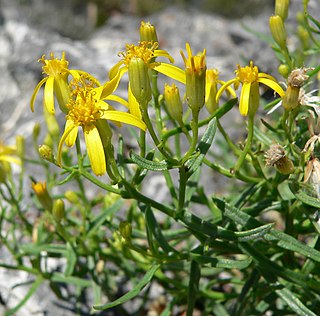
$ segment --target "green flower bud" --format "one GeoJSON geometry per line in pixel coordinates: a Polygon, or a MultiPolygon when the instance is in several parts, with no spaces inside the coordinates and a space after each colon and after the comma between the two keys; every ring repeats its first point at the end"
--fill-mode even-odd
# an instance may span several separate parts
{"type": "Polygon", "coordinates": [[[182,102],[180,96],[179,89],[174,83],[171,87],[167,84],[165,84],[164,89],[164,96],[166,103],[167,109],[171,117],[175,120],[181,125],[183,124],[182,118],[183,112],[182,102]]]}
{"type": "Polygon", "coordinates": [[[25,154],[25,138],[21,135],[17,135],[16,138],[16,143],[17,153],[20,158],[23,158],[25,154]]]}
{"type": "Polygon", "coordinates": [[[75,204],[79,203],[79,199],[78,195],[73,191],[70,190],[66,191],[64,195],[65,197],[70,203],[75,204]]]}
{"type": "Polygon", "coordinates": [[[128,221],[124,221],[120,223],[119,227],[119,231],[121,235],[125,240],[126,238],[126,240],[131,238],[132,230],[132,226],[128,221]]]}
{"type": "Polygon", "coordinates": [[[52,213],[55,220],[60,223],[65,216],[65,205],[63,200],[61,199],[57,199],[59,200],[55,200],[53,204],[52,213]]]}
{"type": "Polygon", "coordinates": [[[41,158],[51,162],[53,161],[53,154],[52,149],[48,146],[44,144],[42,145],[40,145],[38,150],[41,157],[41,158]]]}
{"type": "Polygon", "coordinates": [[[289,0],[276,0],[275,3],[275,15],[277,15],[281,17],[284,22],[287,19],[289,6],[289,0]]]}
{"type": "Polygon", "coordinates": [[[32,188],[34,191],[39,201],[44,208],[49,211],[52,211],[53,203],[53,201],[46,187],[46,183],[44,182],[38,182],[36,183],[32,183],[32,188]]]}
{"type": "Polygon", "coordinates": [[[142,21],[140,25],[140,41],[143,42],[143,41],[152,43],[153,42],[158,42],[158,40],[156,30],[154,26],[149,22],[146,22],[142,21]]]}
{"type": "Polygon", "coordinates": [[[280,64],[278,68],[278,70],[279,74],[283,76],[285,78],[287,78],[290,72],[290,69],[288,65],[284,64],[280,64]]]}
{"type": "Polygon", "coordinates": [[[277,15],[273,16],[271,16],[269,21],[270,23],[270,30],[274,40],[279,46],[282,50],[287,50],[286,38],[287,38],[285,27],[283,21],[281,17],[277,15]]]}

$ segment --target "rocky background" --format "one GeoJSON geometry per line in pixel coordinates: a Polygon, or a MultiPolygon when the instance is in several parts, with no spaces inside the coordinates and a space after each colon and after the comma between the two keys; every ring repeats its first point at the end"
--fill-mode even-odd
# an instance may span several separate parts
{"type": "MultiPolygon", "coordinates": [[[[269,45],[252,33],[257,32],[269,38],[268,20],[273,11],[273,1],[246,0],[241,2],[236,0],[228,1],[214,0],[186,2],[182,1],[126,1],[34,0],[0,0],[0,138],[9,144],[14,142],[15,135],[21,134],[30,139],[34,123],[43,121],[40,96],[36,103],[37,113],[31,113],[29,103],[34,86],[42,79],[41,66],[37,61],[42,55],[52,52],[60,58],[61,52],[65,51],[71,68],[82,69],[95,75],[99,80],[104,81],[111,66],[119,60],[117,53],[123,51],[126,43],[136,43],[139,38],[138,28],[141,20],[149,21],[156,26],[161,47],[169,51],[178,64],[182,64],[180,49],[185,50],[186,40],[190,43],[194,52],[207,48],[207,60],[208,68],[213,67],[220,69],[222,79],[230,79],[237,63],[245,64],[252,59],[259,66],[261,71],[269,73],[279,78],[277,71],[278,63],[269,45]],[[141,7],[141,3],[150,4],[141,7]],[[246,28],[252,29],[250,33],[246,28]]],[[[51,293],[49,289],[42,287],[16,315],[21,316],[40,315],[52,316],[56,315],[65,316],[75,315],[73,303],[60,303],[51,293]]],[[[12,273],[0,268],[0,316],[4,313],[5,308],[15,306],[27,292],[27,285],[11,290],[16,283],[29,280],[26,273],[12,273]]],[[[294,15],[301,6],[300,0],[292,0],[293,9],[289,16],[289,28],[294,26],[294,15]]],[[[157,190],[159,199],[167,193],[157,189],[159,179],[155,178],[150,186],[150,195],[157,190]]],[[[319,0],[315,0],[310,3],[311,9],[319,11],[319,0]]],[[[242,124],[242,120],[237,114],[232,119],[242,124]]],[[[6,254],[0,252],[0,260],[6,260],[6,254]]],[[[80,313],[85,316],[90,310],[80,313]]],[[[100,315],[114,315],[106,312],[100,315]]],[[[289,44],[295,46],[293,39],[289,44]]]]}

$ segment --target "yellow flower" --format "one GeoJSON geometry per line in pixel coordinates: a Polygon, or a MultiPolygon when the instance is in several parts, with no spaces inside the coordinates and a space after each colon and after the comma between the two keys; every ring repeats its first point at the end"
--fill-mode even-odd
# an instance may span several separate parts
{"type": "Polygon", "coordinates": [[[4,183],[6,180],[9,173],[10,175],[11,169],[11,168],[10,164],[13,163],[17,164],[21,164],[16,146],[12,146],[6,145],[0,140],[0,183],[4,183]]]}
{"type": "MultiPolygon", "coordinates": [[[[208,111],[211,115],[218,107],[218,103],[216,99],[216,97],[218,90],[218,84],[222,86],[226,83],[225,82],[221,80],[217,79],[219,78],[219,71],[216,69],[208,69],[206,72],[206,85],[205,100],[205,104],[208,111]]],[[[236,96],[234,90],[230,87],[229,86],[226,90],[228,95],[231,95],[234,99],[236,96]]]]}
{"type": "Polygon", "coordinates": [[[53,202],[53,201],[47,189],[46,182],[33,182],[32,184],[32,188],[34,191],[38,199],[41,204],[46,210],[50,211],[52,210],[53,202]]]}
{"type": "Polygon", "coordinates": [[[223,91],[227,89],[230,85],[234,84],[235,89],[237,89],[241,83],[242,85],[239,106],[239,110],[241,115],[246,116],[248,113],[253,115],[256,111],[259,105],[259,83],[262,83],[268,86],[282,97],[284,96],[284,92],[280,85],[276,81],[273,77],[269,75],[264,73],[260,73],[257,66],[254,66],[252,60],[249,66],[243,67],[238,66],[238,69],[234,72],[236,73],[236,77],[226,82],[219,90],[216,97],[217,101],[218,101],[223,91]]]}
{"type": "Polygon", "coordinates": [[[203,52],[197,55],[193,55],[189,43],[186,43],[187,56],[186,58],[181,50],[181,54],[185,64],[186,84],[186,96],[189,107],[193,110],[200,111],[205,102],[205,92],[206,70],[206,63],[205,59],[206,51],[204,48],[203,52]]]}
{"type": "Polygon", "coordinates": [[[140,45],[126,44],[126,51],[119,53],[119,56],[123,58],[115,65],[111,69],[109,73],[109,77],[111,80],[118,76],[122,77],[124,73],[128,71],[128,68],[132,59],[137,58],[141,59],[147,66],[147,67],[155,70],[183,83],[185,83],[185,74],[183,70],[171,64],[166,63],[162,62],[155,62],[155,57],[164,57],[168,59],[171,63],[175,62],[171,56],[167,51],[158,49],[158,42],[151,42],[143,41],[138,44],[140,45]]]}
{"type": "Polygon", "coordinates": [[[68,67],[69,62],[65,58],[65,54],[63,51],[61,59],[55,58],[53,53],[50,53],[50,59],[45,59],[45,54],[38,61],[43,63],[43,73],[48,75],[40,81],[37,85],[34,90],[31,98],[30,105],[32,112],[34,111],[34,107],[35,99],[41,87],[45,84],[44,89],[44,104],[49,113],[54,114],[55,111],[54,106],[54,92],[56,96],[60,107],[62,111],[66,113],[66,105],[69,99],[70,92],[68,88],[68,81],[67,79],[69,74],[76,77],[79,77],[79,72],[74,70],[69,70],[68,67]]]}
{"type": "Polygon", "coordinates": [[[111,86],[114,90],[116,85],[113,83],[102,86],[98,85],[97,82],[92,82],[91,78],[81,74],[79,79],[74,78],[71,82],[70,87],[72,91],[72,97],[68,107],[68,113],[66,117],[66,122],[65,129],[60,141],[58,148],[58,163],[61,164],[61,154],[62,146],[64,142],[70,147],[74,146],[78,132],[78,128],[82,127],[84,134],[88,154],[93,172],[97,175],[103,175],[106,171],[106,156],[104,150],[104,144],[106,136],[111,142],[111,131],[108,127],[106,120],[129,124],[137,127],[146,131],[146,125],[141,119],[131,114],[114,110],[111,106],[103,100],[110,99],[119,101],[121,98],[106,95],[112,91],[111,86]]]}

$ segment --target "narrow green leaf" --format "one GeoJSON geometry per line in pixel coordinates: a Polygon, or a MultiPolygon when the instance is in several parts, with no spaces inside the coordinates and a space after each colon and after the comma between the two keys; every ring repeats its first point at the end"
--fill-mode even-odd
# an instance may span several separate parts
{"type": "Polygon", "coordinates": [[[312,206],[318,208],[320,208],[320,199],[316,197],[314,197],[306,193],[306,192],[310,192],[310,194],[314,193],[312,187],[306,184],[301,183],[294,181],[295,182],[291,182],[289,186],[296,198],[306,205],[312,206]]]}
{"type": "Polygon", "coordinates": [[[263,225],[256,228],[244,231],[239,232],[235,232],[235,234],[238,238],[239,241],[244,242],[257,239],[259,238],[263,238],[271,229],[274,225],[275,224],[271,223],[269,224],[263,225]]]}
{"type": "Polygon", "coordinates": [[[179,166],[174,166],[170,164],[163,160],[161,161],[152,161],[144,158],[135,153],[136,152],[131,151],[130,153],[130,157],[134,163],[136,163],[140,168],[155,171],[163,171],[168,170],[174,168],[179,166]]]}
{"type": "Polygon", "coordinates": [[[295,315],[306,316],[316,316],[316,314],[314,313],[303,304],[290,290],[284,287],[280,289],[276,289],[275,291],[280,298],[290,307],[295,314],[295,315]]]}
{"type": "Polygon", "coordinates": [[[197,148],[197,152],[199,153],[196,157],[191,159],[186,162],[186,165],[189,169],[190,174],[191,174],[197,170],[205,157],[213,141],[215,135],[217,123],[216,125],[216,120],[214,117],[209,123],[201,139],[197,148]]]}
{"type": "Polygon", "coordinates": [[[67,243],[66,246],[67,249],[66,254],[67,264],[65,272],[65,276],[70,276],[73,274],[74,268],[76,264],[77,260],[77,257],[75,252],[72,246],[72,245],[69,244],[71,243],[67,243]]]}
{"type": "MultiPolygon", "coordinates": [[[[317,250],[297,240],[293,237],[287,234],[277,230],[271,229],[269,233],[265,234],[264,239],[271,241],[276,241],[276,243],[279,247],[296,252],[305,256],[317,262],[320,262],[320,251],[317,250]]],[[[247,214],[232,206],[228,204],[223,201],[215,199],[222,208],[223,206],[224,215],[232,220],[236,223],[242,225],[244,228],[249,229],[254,228],[262,225],[259,221],[247,214]]]]}
{"type": "Polygon", "coordinates": [[[36,291],[43,281],[43,279],[41,275],[39,275],[33,283],[29,290],[25,296],[16,306],[9,310],[5,312],[4,316],[10,316],[16,314],[16,313],[30,298],[36,291]]]}
{"type": "Polygon", "coordinates": [[[53,282],[57,282],[64,283],[81,287],[91,287],[92,285],[92,281],[77,277],[71,276],[66,276],[63,274],[59,272],[55,272],[51,278],[50,281],[53,282]]]}
{"type": "Polygon", "coordinates": [[[247,268],[251,263],[253,258],[249,257],[247,259],[241,260],[236,260],[215,258],[207,255],[204,255],[191,253],[190,255],[191,259],[198,262],[198,263],[205,264],[209,264],[213,267],[219,268],[234,269],[239,269],[239,270],[247,268]]]}
{"type": "Polygon", "coordinates": [[[150,207],[146,209],[145,213],[147,224],[151,230],[151,231],[158,243],[161,248],[167,253],[172,252],[176,252],[176,250],[172,247],[171,247],[162,233],[161,229],[158,223],[155,218],[151,208],[150,207]]]}
{"type": "Polygon", "coordinates": [[[20,245],[20,249],[27,254],[36,255],[38,255],[40,252],[45,251],[49,253],[64,254],[66,251],[66,246],[61,244],[45,244],[39,245],[31,243],[28,243],[20,245]]]}
{"type": "Polygon", "coordinates": [[[195,304],[199,289],[199,283],[201,276],[201,271],[199,263],[193,260],[191,261],[190,270],[190,274],[188,288],[188,297],[187,301],[188,303],[186,316],[192,316],[195,304]]]}
{"type": "Polygon", "coordinates": [[[97,305],[93,306],[94,311],[95,310],[105,310],[119,305],[124,303],[137,296],[142,290],[151,280],[157,270],[160,266],[159,264],[155,264],[149,269],[141,281],[130,291],[124,295],[112,302],[104,304],[105,305],[97,305]]]}

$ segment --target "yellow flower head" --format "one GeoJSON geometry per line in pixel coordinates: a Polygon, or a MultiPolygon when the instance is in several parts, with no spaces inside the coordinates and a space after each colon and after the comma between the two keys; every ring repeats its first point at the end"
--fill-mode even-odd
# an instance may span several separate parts
{"type": "Polygon", "coordinates": [[[30,103],[31,110],[34,111],[34,104],[36,96],[40,89],[43,84],[45,84],[44,91],[44,104],[46,108],[49,113],[54,114],[55,111],[54,106],[54,96],[56,95],[59,105],[61,110],[66,113],[66,105],[69,99],[68,79],[67,79],[69,74],[78,77],[79,75],[77,71],[68,69],[69,62],[65,59],[65,54],[63,51],[61,59],[55,58],[53,53],[50,54],[50,59],[45,59],[45,54],[38,61],[43,63],[43,73],[48,75],[40,81],[35,88],[32,95],[30,103]]]}
{"type": "Polygon", "coordinates": [[[116,80],[120,80],[124,73],[128,71],[130,64],[133,59],[138,60],[142,60],[147,67],[155,70],[169,77],[179,81],[185,84],[185,74],[183,70],[171,64],[167,63],[155,61],[156,57],[164,57],[168,59],[170,63],[174,63],[174,60],[169,53],[165,50],[158,49],[158,43],[153,41],[141,41],[138,45],[130,44],[126,44],[126,52],[120,52],[118,56],[122,58],[117,64],[113,66],[109,72],[109,77],[111,81],[116,80]]]}
{"type": "Polygon", "coordinates": [[[254,115],[259,105],[259,83],[262,83],[268,86],[282,97],[284,96],[284,91],[276,81],[274,77],[264,73],[260,73],[258,67],[253,65],[252,60],[248,66],[242,67],[238,64],[238,69],[235,71],[236,77],[226,82],[219,90],[217,94],[216,99],[218,101],[223,91],[227,89],[230,85],[234,84],[235,89],[237,89],[241,83],[242,86],[239,105],[239,110],[241,115],[245,116],[249,114],[254,115]]]}
{"type": "Polygon", "coordinates": [[[195,73],[199,75],[201,75],[206,68],[206,63],[205,59],[206,53],[206,49],[203,50],[203,52],[193,56],[191,48],[189,43],[186,43],[187,56],[186,58],[184,54],[181,50],[181,55],[183,59],[185,64],[186,72],[195,73]]]}
{"type": "Polygon", "coordinates": [[[186,95],[188,104],[190,108],[194,111],[199,112],[205,102],[205,92],[206,70],[206,63],[205,59],[206,51],[204,48],[203,52],[193,56],[189,43],[186,43],[186,48],[188,57],[185,57],[184,53],[181,50],[181,55],[183,59],[185,64],[186,84],[186,95]]]}
{"type": "MultiPolygon", "coordinates": [[[[206,107],[209,113],[212,114],[218,107],[218,103],[216,99],[216,97],[218,90],[218,84],[222,86],[226,83],[225,82],[219,79],[219,71],[216,69],[208,69],[206,72],[206,84],[205,103],[206,107]]],[[[232,96],[234,99],[236,96],[235,91],[230,87],[229,86],[226,90],[227,94],[232,96]]]]}
{"type": "Polygon", "coordinates": [[[147,125],[139,118],[131,114],[114,110],[111,106],[104,101],[109,98],[118,100],[121,98],[113,98],[109,95],[105,97],[106,91],[106,85],[100,86],[97,81],[91,76],[81,75],[79,79],[74,78],[71,82],[70,87],[72,98],[68,105],[68,113],[66,117],[66,121],[65,130],[61,138],[58,148],[58,161],[61,165],[61,155],[62,145],[64,142],[70,147],[74,146],[78,132],[78,127],[82,127],[84,133],[86,145],[93,172],[97,175],[103,175],[106,171],[106,156],[104,150],[104,142],[112,140],[107,123],[101,125],[101,121],[108,120],[130,124],[145,130],[147,125]],[[105,125],[105,131],[101,126],[105,125]],[[104,137],[107,133],[109,137],[104,137]],[[105,135],[102,137],[101,134],[105,135]]]}
{"type": "Polygon", "coordinates": [[[32,188],[36,195],[38,199],[41,204],[46,210],[50,211],[52,210],[53,202],[53,201],[47,189],[46,182],[33,182],[32,184],[32,188]]]}

